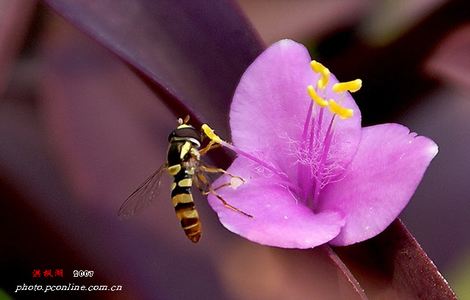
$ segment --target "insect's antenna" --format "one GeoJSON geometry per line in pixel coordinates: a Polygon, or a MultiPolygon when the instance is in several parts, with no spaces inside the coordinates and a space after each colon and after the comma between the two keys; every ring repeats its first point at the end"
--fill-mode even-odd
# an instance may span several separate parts
{"type": "Polygon", "coordinates": [[[183,122],[185,123],[183,124],[187,124],[188,123],[190,119],[190,115],[186,115],[183,122]]]}

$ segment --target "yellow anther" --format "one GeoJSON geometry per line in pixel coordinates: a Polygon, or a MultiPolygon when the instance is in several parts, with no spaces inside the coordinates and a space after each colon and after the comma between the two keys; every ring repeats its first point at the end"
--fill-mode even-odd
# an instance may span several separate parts
{"type": "Polygon", "coordinates": [[[220,144],[222,141],[222,140],[218,135],[213,132],[215,131],[206,124],[203,124],[201,127],[201,128],[207,137],[208,137],[213,141],[220,144]]]}
{"type": "Polygon", "coordinates": [[[336,114],[342,119],[347,119],[352,117],[353,115],[353,110],[351,109],[346,108],[337,103],[332,99],[330,99],[329,102],[329,108],[332,113],[336,114]]]}
{"type": "Polygon", "coordinates": [[[314,60],[312,60],[310,64],[311,67],[313,71],[317,73],[322,73],[320,72],[327,67],[324,66],[320,63],[314,60]]]}
{"type": "Polygon", "coordinates": [[[361,79],[357,79],[355,80],[346,82],[342,82],[334,84],[332,88],[333,91],[337,93],[348,91],[351,92],[355,92],[359,90],[362,86],[362,81],[361,79]]]}
{"type": "Polygon", "coordinates": [[[321,76],[317,84],[318,88],[323,89],[327,86],[329,81],[330,73],[329,69],[320,63],[314,60],[312,60],[310,64],[313,71],[320,74],[321,76]]]}
{"type": "Polygon", "coordinates": [[[327,101],[318,95],[315,90],[313,86],[311,85],[310,84],[307,88],[308,93],[312,100],[320,106],[323,107],[328,106],[328,101],[327,101]]]}

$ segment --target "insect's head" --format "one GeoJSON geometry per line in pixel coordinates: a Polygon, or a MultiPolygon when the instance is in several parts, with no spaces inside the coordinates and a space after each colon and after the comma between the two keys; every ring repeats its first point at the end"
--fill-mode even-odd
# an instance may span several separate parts
{"type": "Polygon", "coordinates": [[[199,133],[192,125],[188,124],[189,118],[189,116],[186,116],[184,120],[180,118],[178,120],[178,124],[179,124],[176,129],[171,132],[168,138],[169,143],[170,142],[181,141],[189,141],[193,143],[196,147],[200,147],[201,143],[201,137],[199,133]]]}

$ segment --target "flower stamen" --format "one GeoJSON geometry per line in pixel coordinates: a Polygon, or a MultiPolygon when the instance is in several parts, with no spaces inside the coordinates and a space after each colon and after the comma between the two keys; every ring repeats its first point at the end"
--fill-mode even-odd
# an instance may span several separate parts
{"type": "Polygon", "coordinates": [[[225,141],[220,138],[214,131],[211,127],[206,124],[202,124],[201,128],[206,136],[213,142],[221,145],[233,151],[239,155],[249,159],[254,162],[263,167],[271,171],[275,174],[279,176],[288,182],[290,178],[283,172],[270,165],[258,158],[251,154],[244,151],[225,141]]]}
{"type": "Polygon", "coordinates": [[[201,127],[201,128],[206,136],[212,141],[219,144],[224,141],[216,134],[215,134],[214,130],[206,124],[203,124],[201,127]]]}
{"type": "Polygon", "coordinates": [[[298,170],[297,170],[300,189],[302,193],[301,197],[307,205],[313,208],[318,200],[321,189],[328,183],[331,177],[331,165],[330,158],[332,145],[334,142],[334,128],[335,120],[345,120],[354,116],[354,110],[345,107],[341,104],[345,92],[356,92],[362,87],[362,81],[358,79],[346,82],[341,82],[333,84],[328,91],[326,88],[328,84],[330,76],[330,71],[322,64],[312,59],[310,64],[312,71],[320,75],[315,85],[307,85],[307,91],[309,96],[312,100],[305,123],[302,138],[306,143],[302,144],[299,152],[308,154],[309,158],[303,161],[299,161],[298,170]],[[332,115],[326,130],[323,130],[326,106],[332,115]],[[319,109],[311,109],[317,105],[319,109]],[[308,126],[310,120],[312,126],[308,126]],[[326,99],[332,96],[333,99],[326,99]]]}
{"type": "Polygon", "coordinates": [[[350,81],[346,82],[343,82],[337,83],[333,85],[332,90],[336,93],[341,93],[346,91],[353,92],[351,93],[358,91],[362,86],[362,81],[361,79],[358,79],[350,81]]]}
{"type": "Polygon", "coordinates": [[[332,113],[339,116],[343,120],[351,118],[353,115],[353,110],[351,109],[346,108],[342,106],[332,99],[330,99],[329,102],[329,108],[332,113]]]}
{"type": "Polygon", "coordinates": [[[317,83],[318,88],[323,89],[325,89],[328,84],[330,76],[330,70],[320,63],[314,60],[312,60],[310,64],[310,65],[312,69],[315,73],[319,73],[321,76],[317,83]]]}
{"type": "MultiPolygon", "coordinates": [[[[324,107],[328,106],[328,101],[319,96],[312,85],[309,85],[307,88],[308,93],[312,100],[317,104],[322,107],[324,107]]],[[[321,78],[319,81],[320,82],[321,78]]]]}

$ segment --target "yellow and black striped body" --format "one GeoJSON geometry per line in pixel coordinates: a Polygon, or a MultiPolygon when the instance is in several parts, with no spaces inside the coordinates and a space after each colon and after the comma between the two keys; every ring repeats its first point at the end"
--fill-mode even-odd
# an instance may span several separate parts
{"type": "Polygon", "coordinates": [[[198,149],[201,143],[199,134],[191,125],[183,124],[179,126],[170,134],[169,139],[170,144],[169,148],[167,161],[168,165],[167,169],[170,175],[174,177],[174,181],[171,188],[171,194],[172,202],[175,208],[176,215],[180,222],[188,238],[195,243],[201,238],[201,225],[198,213],[195,207],[191,191],[193,176],[199,164],[199,154],[198,149]]]}

